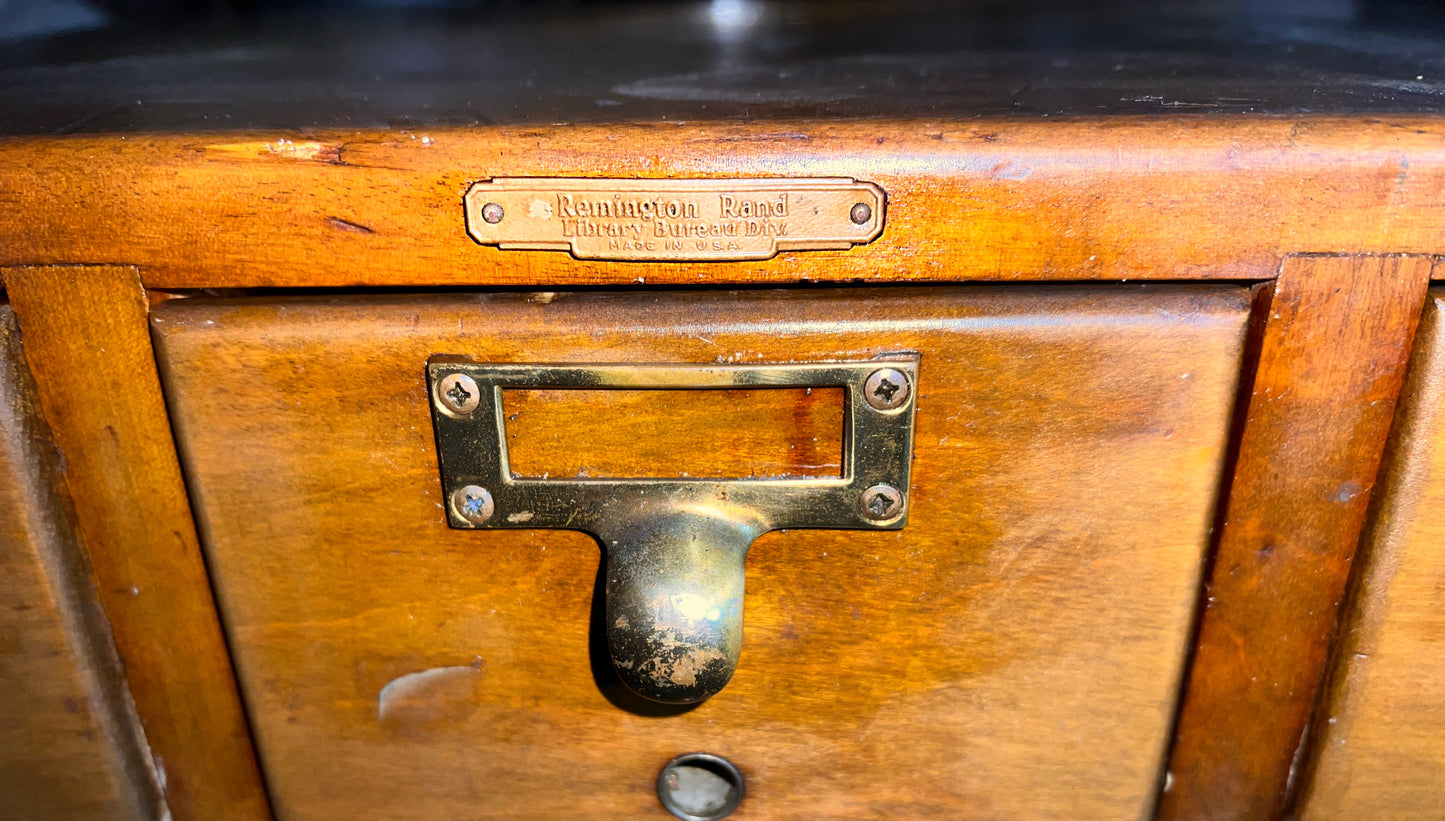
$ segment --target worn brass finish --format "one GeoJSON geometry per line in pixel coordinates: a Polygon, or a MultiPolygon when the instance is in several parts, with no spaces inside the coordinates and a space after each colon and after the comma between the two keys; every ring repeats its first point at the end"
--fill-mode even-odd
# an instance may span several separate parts
{"type": "Polygon", "coordinates": [[[672,179],[500,178],[473,184],[464,197],[467,231],[476,242],[509,250],[564,250],[581,259],[626,260],[734,260],[767,259],[784,250],[843,250],[875,240],[883,230],[885,197],[879,186],[846,178],[749,179],[672,179]]]}
{"type": "Polygon", "coordinates": [[[546,365],[480,364],[456,357],[432,357],[427,370],[444,491],[453,499],[483,489],[491,505],[486,516],[467,515],[453,503],[446,512],[454,528],[563,528],[587,531],[601,540],[607,555],[605,620],[611,659],[621,680],[641,696],[665,703],[692,703],[716,694],[731,678],[741,651],[745,556],[760,534],[779,528],[840,528],[901,529],[906,523],[916,388],[900,407],[879,411],[865,396],[869,377],[886,365],[916,387],[919,356],[906,353],[870,361],[751,365],[546,365]],[[612,478],[528,479],[515,477],[510,469],[502,404],[502,389],[715,389],[843,387],[847,395],[842,477],[715,480],[612,478]],[[474,413],[460,417],[444,408],[439,384],[457,374],[471,378],[479,388],[479,405],[474,413]],[[867,498],[881,486],[893,491],[886,508],[870,509],[867,498]]]}

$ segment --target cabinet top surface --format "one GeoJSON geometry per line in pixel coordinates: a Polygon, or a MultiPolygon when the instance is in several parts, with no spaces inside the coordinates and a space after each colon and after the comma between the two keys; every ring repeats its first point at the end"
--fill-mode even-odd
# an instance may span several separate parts
{"type": "Polygon", "coordinates": [[[926,117],[931,118],[1236,114],[1433,114],[1445,103],[1445,11],[1407,10],[1405,3],[1257,3],[1229,0],[1172,4],[1167,12],[1148,2],[1072,4],[1067,12],[1026,2],[762,4],[745,0],[716,0],[700,4],[656,5],[600,4],[474,15],[347,13],[265,16],[224,24],[191,24],[162,32],[128,25],[57,37],[13,40],[0,49],[0,134],[17,136],[77,133],[598,123],[926,117]]]}

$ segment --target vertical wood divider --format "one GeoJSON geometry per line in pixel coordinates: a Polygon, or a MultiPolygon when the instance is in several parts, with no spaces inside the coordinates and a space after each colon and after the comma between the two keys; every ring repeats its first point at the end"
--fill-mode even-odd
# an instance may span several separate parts
{"type": "Polygon", "coordinates": [[[1421,256],[1301,256],[1286,258],[1264,315],[1252,388],[1205,594],[1196,647],[1182,702],[1159,811],[1160,821],[1269,820],[1281,815],[1295,760],[1323,675],[1328,652],[1428,286],[1431,260],[1421,256]]]}
{"type": "Polygon", "coordinates": [[[181,821],[270,819],[268,804],[200,548],[169,423],[149,333],[147,296],[134,268],[113,266],[6,267],[1,273],[20,327],[26,357],[36,380],[41,405],[65,464],[66,482],[133,697],[173,817],[181,821]]]}

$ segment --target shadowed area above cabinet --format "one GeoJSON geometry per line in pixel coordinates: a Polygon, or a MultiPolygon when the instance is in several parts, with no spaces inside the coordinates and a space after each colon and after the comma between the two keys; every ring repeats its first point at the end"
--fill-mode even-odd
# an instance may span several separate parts
{"type": "Polygon", "coordinates": [[[354,7],[325,14],[270,14],[244,25],[196,24],[157,32],[136,26],[9,44],[0,55],[0,134],[404,127],[424,129],[447,125],[625,122],[910,117],[923,110],[948,119],[988,116],[1188,115],[1230,113],[1436,112],[1445,89],[1445,59],[1430,32],[1442,23],[1432,4],[1202,0],[1074,0],[1068,3],[1013,0],[770,3],[726,0],[718,2],[472,4],[471,14],[386,14],[354,7]]]}

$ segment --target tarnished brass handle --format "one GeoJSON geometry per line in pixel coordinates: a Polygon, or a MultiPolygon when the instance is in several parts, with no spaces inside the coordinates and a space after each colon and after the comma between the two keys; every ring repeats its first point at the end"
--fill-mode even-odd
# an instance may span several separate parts
{"type": "Polygon", "coordinates": [[[688,703],[702,700],[721,690],[733,674],[741,652],[745,557],[760,529],[719,512],[686,512],[639,520],[607,543],[606,596],[606,626],[611,660],[621,680],[638,695],[666,703],[688,703]]]}
{"type": "Polygon", "coordinates": [[[732,677],[741,653],[745,558],[752,543],[762,533],[782,527],[898,529],[906,523],[918,357],[910,353],[866,361],[768,365],[537,365],[481,364],[456,357],[432,357],[428,377],[449,525],[458,528],[561,528],[583,530],[599,538],[606,552],[606,631],[611,659],[620,679],[637,694],[656,701],[676,704],[700,701],[720,691],[732,677]],[[848,397],[843,476],[834,478],[717,480],[697,479],[521,479],[510,473],[501,400],[502,388],[716,389],[749,387],[843,387],[848,397]]]}

